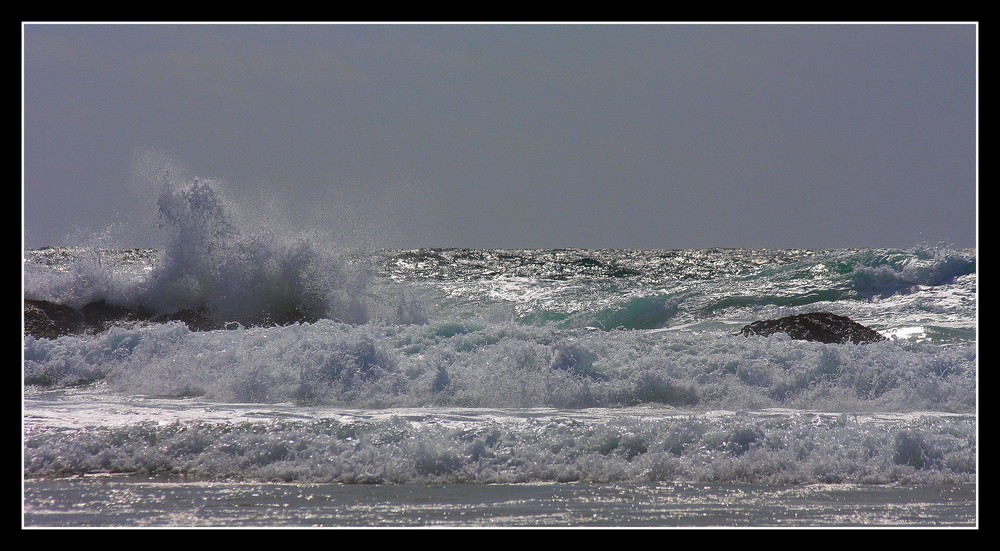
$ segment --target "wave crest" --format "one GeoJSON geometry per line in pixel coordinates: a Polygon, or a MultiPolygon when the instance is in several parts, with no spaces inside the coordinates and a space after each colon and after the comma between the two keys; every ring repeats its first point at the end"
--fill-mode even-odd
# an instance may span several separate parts
{"type": "Polygon", "coordinates": [[[157,202],[162,244],[155,263],[133,269],[97,245],[78,251],[76,260],[64,271],[25,270],[25,298],[48,300],[76,307],[102,300],[114,305],[171,315],[182,310],[195,310],[220,323],[235,322],[247,325],[279,324],[328,318],[350,323],[366,323],[370,316],[363,297],[372,273],[366,262],[351,261],[332,251],[330,245],[304,236],[289,235],[260,221],[238,216],[237,205],[224,195],[220,181],[197,178],[182,181],[167,174],[160,176],[161,192],[157,202]]]}
{"type": "Polygon", "coordinates": [[[908,251],[903,251],[899,254],[874,254],[862,259],[861,264],[855,268],[851,274],[852,288],[861,295],[867,297],[886,297],[896,294],[908,294],[925,287],[947,285],[953,283],[960,277],[976,273],[976,262],[975,255],[964,251],[942,248],[935,249],[921,247],[908,251]]]}
{"type": "Polygon", "coordinates": [[[25,338],[24,375],[26,383],[58,388],[99,380],[126,394],[173,397],[197,395],[218,402],[295,403],[351,407],[614,407],[651,404],[682,408],[748,410],[772,407],[816,408],[834,411],[975,411],[976,351],[972,345],[942,347],[889,341],[860,346],[793,341],[781,334],[765,337],[625,331],[568,331],[505,325],[468,326],[459,331],[454,324],[401,325],[367,324],[355,326],[323,320],[315,323],[228,331],[193,332],[177,322],[133,329],[115,328],[101,335],[47,339],[25,338]]]}

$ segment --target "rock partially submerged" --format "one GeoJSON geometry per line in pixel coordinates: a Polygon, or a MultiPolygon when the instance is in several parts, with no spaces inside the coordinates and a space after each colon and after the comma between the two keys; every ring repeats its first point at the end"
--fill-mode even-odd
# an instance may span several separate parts
{"type": "MultiPolygon", "coordinates": [[[[109,304],[102,300],[90,303],[78,309],[66,305],[43,300],[26,299],[24,303],[24,333],[37,338],[54,339],[62,336],[81,334],[97,334],[115,326],[131,326],[139,322],[162,323],[173,321],[182,321],[193,331],[207,331],[225,328],[225,324],[211,318],[206,308],[192,309],[183,309],[170,314],[159,314],[143,309],[130,309],[109,304]]],[[[287,325],[299,322],[311,322],[317,320],[293,311],[282,316],[271,319],[265,318],[259,325],[287,325]]]]}
{"type": "Polygon", "coordinates": [[[80,325],[81,317],[79,312],[71,307],[46,301],[26,300],[24,304],[24,329],[26,334],[39,338],[53,339],[64,335],[74,333],[73,329],[80,325]]]}
{"type": "Polygon", "coordinates": [[[745,336],[757,335],[768,336],[777,333],[787,333],[792,339],[841,344],[851,342],[857,344],[871,343],[886,340],[886,338],[876,331],[856,322],[845,316],[841,316],[826,312],[815,312],[805,314],[789,316],[777,319],[757,321],[743,327],[741,334],[745,336]]]}
{"type": "Polygon", "coordinates": [[[152,314],[143,310],[132,310],[118,306],[111,305],[102,300],[89,303],[80,309],[49,301],[27,299],[24,303],[24,329],[26,334],[38,338],[52,339],[67,335],[80,334],[95,334],[106,330],[113,326],[125,326],[139,322],[152,320],[152,314]]]}

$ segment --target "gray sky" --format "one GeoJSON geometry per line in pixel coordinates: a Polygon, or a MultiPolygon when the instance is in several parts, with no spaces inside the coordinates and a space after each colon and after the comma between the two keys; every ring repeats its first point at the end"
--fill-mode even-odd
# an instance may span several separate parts
{"type": "Polygon", "coordinates": [[[940,240],[971,248],[976,240],[976,25],[61,25],[27,24],[23,27],[24,235],[26,247],[68,243],[74,233],[115,224],[126,229],[123,245],[151,246],[155,219],[148,175],[163,163],[182,168],[187,175],[222,179],[228,193],[249,209],[298,229],[315,228],[356,241],[388,247],[588,247],[633,248],[907,246],[940,240]]]}

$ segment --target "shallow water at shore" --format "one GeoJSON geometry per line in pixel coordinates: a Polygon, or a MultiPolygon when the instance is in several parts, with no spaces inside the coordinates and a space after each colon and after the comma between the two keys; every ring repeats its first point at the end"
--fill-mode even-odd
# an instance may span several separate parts
{"type": "Polygon", "coordinates": [[[73,527],[96,526],[158,527],[169,526],[249,527],[739,527],[974,527],[977,522],[975,485],[835,485],[644,484],[594,484],[582,483],[471,485],[360,485],[195,481],[115,476],[87,476],[72,478],[25,481],[24,525],[73,527]]]}

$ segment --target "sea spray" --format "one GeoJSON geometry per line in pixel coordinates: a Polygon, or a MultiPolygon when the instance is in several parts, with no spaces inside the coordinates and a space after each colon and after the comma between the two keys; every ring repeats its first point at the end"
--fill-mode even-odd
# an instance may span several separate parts
{"type": "Polygon", "coordinates": [[[286,238],[266,226],[250,231],[239,229],[216,182],[195,178],[188,183],[166,185],[159,201],[160,217],[168,237],[168,245],[152,276],[145,302],[160,311],[174,311],[184,308],[205,308],[216,320],[255,324],[280,323],[298,319],[334,318],[350,323],[364,323],[369,317],[362,300],[367,274],[360,270],[353,271],[339,259],[320,252],[313,243],[301,238],[286,238]]]}
{"type": "Polygon", "coordinates": [[[364,292],[371,276],[369,265],[363,261],[348,262],[336,247],[282,232],[282,228],[256,221],[254,225],[237,217],[234,203],[225,196],[218,181],[199,178],[180,180],[167,173],[160,174],[161,192],[157,203],[162,244],[153,263],[140,272],[130,271],[104,248],[88,247],[81,250],[66,270],[52,272],[32,265],[25,271],[25,298],[47,300],[77,307],[96,301],[168,315],[183,310],[197,311],[220,323],[235,322],[250,326],[327,318],[353,323],[365,323],[369,318],[364,292]]]}

